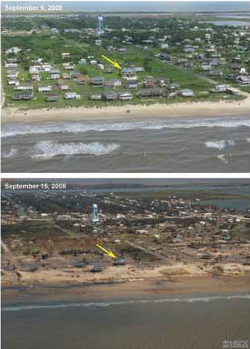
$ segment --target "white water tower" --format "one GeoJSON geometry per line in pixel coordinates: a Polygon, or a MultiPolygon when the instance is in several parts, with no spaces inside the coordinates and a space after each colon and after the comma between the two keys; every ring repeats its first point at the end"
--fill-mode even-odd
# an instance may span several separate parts
{"type": "Polygon", "coordinates": [[[104,33],[103,18],[104,17],[100,14],[98,17],[98,23],[97,34],[100,35],[104,33]]]}
{"type": "Polygon", "coordinates": [[[92,224],[97,224],[99,221],[98,207],[97,204],[93,204],[92,207],[92,211],[91,220],[92,224]]]}

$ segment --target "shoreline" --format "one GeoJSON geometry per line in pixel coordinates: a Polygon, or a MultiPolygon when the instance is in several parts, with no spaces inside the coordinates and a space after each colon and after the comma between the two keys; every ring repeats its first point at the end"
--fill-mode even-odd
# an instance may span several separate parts
{"type": "Polygon", "coordinates": [[[28,285],[24,287],[17,284],[9,288],[2,285],[2,304],[5,305],[9,304],[22,303],[64,301],[85,301],[91,299],[110,299],[143,297],[188,295],[189,296],[195,295],[220,294],[224,295],[237,294],[241,294],[250,295],[250,282],[249,275],[247,272],[245,275],[237,276],[216,276],[218,277],[209,276],[181,277],[168,279],[157,278],[133,280],[128,282],[99,284],[88,283],[84,284],[44,284],[28,285]]]}
{"type": "Polygon", "coordinates": [[[136,105],[113,106],[98,108],[75,107],[63,109],[58,108],[48,109],[36,109],[22,110],[15,108],[7,108],[2,110],[2,124],[9,123],[21,122],[25,123],[40,122],[75,121],[92,121],[115,120],[127,120],[160,118],[183,117],[201,117],[248,116],[250,111],[250,96],[241,101],[199,102],[189,102],[166,104],[136,105]]]}

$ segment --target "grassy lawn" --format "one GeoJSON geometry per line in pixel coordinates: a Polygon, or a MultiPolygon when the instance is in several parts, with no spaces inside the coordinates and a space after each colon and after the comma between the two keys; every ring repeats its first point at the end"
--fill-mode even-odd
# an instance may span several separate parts
{"type": "MultiPolygon", "coordinates": [[[[13,101],[11,98],[15,92],[13,86],[7,86],[5,74],[7,74],[3,66],[3,86],[6,98],[5,101],[5,107],[16,107],[24,109],[80,107],[80,106],[100,108],[106,106],[125,105],[129,102],[119,101],[106,102],[104,101],[92,101],[88,99],[88,93],[109,91],[107,89],[85,85],[77,85],[72,79],[63,81],[69,86],[70,91],[75,92],[81,95],[80,100],[65,100],[64,97],[65,92],[62,92],[57,85],[57,81],[48,80],[49,74],[47,73],[40,74],[42,81],[38,83],[31,83],[28,68],[38,58],[42,58],[47,62],[52,64],[63,73],[68,73],[62,66],[63,62],[71,61],[77,63],[80,58],[85,58],[92,53],[97,61],[104,63],[106,68],[110,65],[101,57],[102,53],[119,62],[122,67],[132,64],[144,67],[145,71],[138,74],[138,83],[147,77],[160,78],[167,78],[180,85],[181,89],[188,88],[193,90],[195,95],[193,98],[185,98],[177,97],[172,99],[162,98],[155,98],[141,99],[138,95],[138,90],[130,90],[134,97],[128,104],[145,104],[162,103],[166,104],[190,101],[210,101],[241,99],[241,96],[232,96],[224,94],[213,94],[209,93],[209,89],[214,86],[207,79],[197,76],[197,72],[185,69],[161,61],[153,56],[157,51],[156,49],[147,51],[134,46],[128,46],[124,54],[116,51],[109,54],[97,46],[74,40],[59,35],[55,36],[42,34],[40,35],[32,35],[8,37],[4,36],[2,46],[4,50],[12,46],[17,46],[26,51],[25,54],[21,53],[19,58],[21,61],[18,68],[20,72],[20,82],[33,84],[34,88],[34,99],[30,101],[13,101]],[[37,93],[37,87],[41,85],[52,85],[52,92],[48,93],[37,93]],[[57,102],[47,103],[47,95],[55,94],[59,96],[57,102]],[[61,56],[62,52],[70,52],[71,56],[63,61],[61,56]]],[[[112,74],[108,74],[94,66],[87,64],[82,66],[75,64],[75,70],[81,72],[90,78],[96,76],[103,76],[107,80],[114,78],[122,80],[118,68],[112,74]]],[[[124,86],[118,88],[114,88],[114,92],[123,92],[127,90],[126,85],[126,81],[124,80],[124,86]]],[[[228,72],[228,67],[224,67],[224,77],[228,72]]],[[[223,81],[224,78],[215,78],[219,81],[223,81]]],[[[199,71],[199,74],[208,75],[199,71]]],[[[247,92],[250,88],[244,88],[247,92]]],[[[3,57],[3,61],[7,58],[3,57]]]]}

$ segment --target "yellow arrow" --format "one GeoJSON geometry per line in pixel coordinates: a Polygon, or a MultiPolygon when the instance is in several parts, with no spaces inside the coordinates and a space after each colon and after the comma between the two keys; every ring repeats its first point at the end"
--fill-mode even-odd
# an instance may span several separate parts
{"type": "Polygon", "coordinates": [[[112,252],[107,250],[100,245],[98,244],[95,245],[106,253],[111,257],[113,258],[117,258],[112,252]]]}
{"type": "Polygon", "coordinates": [[[110,59],[104,55],[102,55],[102,57],[114,66],[114,67],[118,69],[122,69],[122,68],[119,64],[119,63],[110,59]]]}

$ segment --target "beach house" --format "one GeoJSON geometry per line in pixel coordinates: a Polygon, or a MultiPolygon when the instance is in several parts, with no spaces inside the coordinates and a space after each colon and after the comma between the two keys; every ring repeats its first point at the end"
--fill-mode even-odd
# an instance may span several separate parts
{"type": "Polygon", "coordinates": [[[81,97],[80,95],[75,92],[69,92],[65,94],[64,98],[67,100],[80,99],[81,97]]]}
{"type": "Polygon", "coordinates": [[[90,93],[88,97],[90,100],[101,100],[102,98],[102,94],[100,93],[90,93]]]}
{"type": "Polygon", "coordinates": [[[103,86],[104,84],[105,79],[102,77],[93,77],[91,80],[91,85],[96,86],[103,86]]]}
{"type": "Polygon", "coordinates": [[[56,102],[58,100],[59,96],[57,95],[51,95],[47,97],[46,101],[49,102],[56,102]]]}
{"type": "Polygon", "coordinates": [[[119,93],[118,97],[120,99],[118,100],[128,101],[126,100],[131,100],[133,96],[131,93],[127,92],[122,92],[124,93],[119,93]]]}
{"type": "Polygon", "coordinates": [[[33,86],[31,85],[20,85],[18,86],[17,86],[13,89],[16,91],[33,91],[33,86]]]}
{"type": "Polygon", "coordinates": [[[194,96],[194,92],[190,89],[183,89],[179,91],[179,95],[182,97],[192,97],[194,96]]]}
{"type": "Polygon", "coordinates": [[[29,100],[33,99],[34,95],[33,96],[33,91],[22,91],[22,92],[14,94],[12,97],[12,100],[29,100]]]}
{"type": "Polygon", "coordinates": [[[78,76],[73,80],[75,81],[77,85],[86,85],[86,84],[88,80],[88,78],[84,75],[80,75],[78,76]]]}
{"type": "Polygon", "coordinates": [[[141,89],[139,92],[139,96],[142,97],[158,97],[162,95],[162,89],[158,88],[149,88],[147,89],[141,89]]]}
{"type": "Polygon", "coordinates": [[[121,76],[126,79],[129,80],[136,80],[137,78],[137,73],[136,68],[132,67],[128,68],[123,68],[121,71],[121,76]]]}
{"type": "Polygon", "coordinates": [[[46,93],[47,92],[51,92],[52,90],[52,86],[47,86],[49,85],[45,86],[39,86],[38,88],[38,92],[46,93]]]}
{"type": "Polygon", "coordinates": [[[117,100],[118,98],[118,97],[117,93],[111,92],[104,92],[102,96],[104,100],[109,101],[117,100]]]}
{"type": "Polygon", "coordinates": [[[44,63],[44,64],[35,65],[30,67],[29,69],[29,73],[32,74],[36,74],[42,72],[50,72],[52,70],[52,66],[49,64],[44,63]]]}
{"type": "Polygon", "coordinates": [[[137,89],[138,88],[138,84],[137,81],[127,81],[126,87],[129,89],[137,89]]]}

